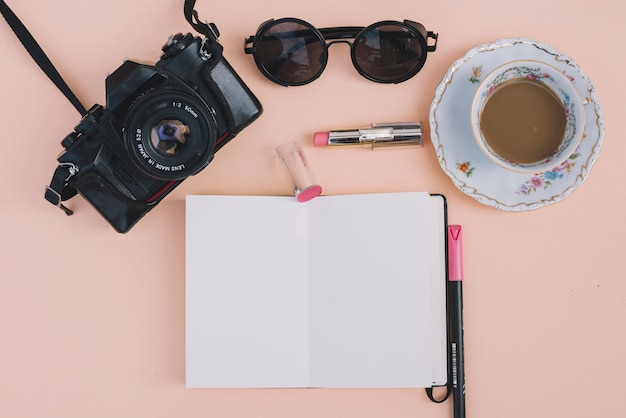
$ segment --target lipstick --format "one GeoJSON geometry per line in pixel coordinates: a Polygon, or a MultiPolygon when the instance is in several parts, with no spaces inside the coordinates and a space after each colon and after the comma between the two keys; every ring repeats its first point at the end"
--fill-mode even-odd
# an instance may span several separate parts
{"type": "Polygon", "coordinates": [[[340,130],[325,132],[315,132],[313,141],[315,146],[354,146],[358,145],[371,147],[371,149],[382,147],[413,146],[423,146],[423,140],[420,122],[400,122],[398,123],[387,123],[373,124],[368,128],[340,130]]]}

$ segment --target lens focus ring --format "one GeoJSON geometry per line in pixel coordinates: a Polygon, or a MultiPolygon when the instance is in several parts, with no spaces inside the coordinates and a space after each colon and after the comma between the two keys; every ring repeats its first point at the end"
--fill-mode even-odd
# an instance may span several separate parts
{"type": "Polygon", "coordinates": [[[133,162],[143,172],[152,177],[165,180],[182,179],[199,171],[210,161],[215,147],[217,127],[213,114],[204,102],[192,94],[169,88],[151,90],[138,97],[129,109],[124,129],[125,144],[133,162]]]}

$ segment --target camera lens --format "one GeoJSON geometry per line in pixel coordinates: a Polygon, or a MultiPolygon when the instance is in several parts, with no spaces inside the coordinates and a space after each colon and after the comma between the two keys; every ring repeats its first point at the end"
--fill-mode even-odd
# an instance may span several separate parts
{"type": "Polygon", "coordinates": [[[150,134],[152,145],[158,152],[164,155],[174,155],[183,152],[187,144],[190,133],[190,127],[179,120],[165,119],[160,121],[152,127],[150,134]]]}
{"type": "Polygon", "coordinates": [[[213,112],[202,100],[193,94],[169,88],[162,88],[148,91],[138,97],[128,110],[124,136],[125,144],[133,161],[142,172],[157,179],[170,180],[181,179],[198,172],[211,160],[214,151],[217,133],[217,127],[213,112]]]}

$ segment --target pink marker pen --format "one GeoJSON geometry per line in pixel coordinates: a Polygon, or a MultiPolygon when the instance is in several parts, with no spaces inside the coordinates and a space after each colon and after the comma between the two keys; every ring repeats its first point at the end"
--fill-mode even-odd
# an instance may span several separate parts
{"type": "Polygon", "coordinates": [[[421,123],[415,122],[403,122],[399,123],[390,123],[374,124],[369,128],[338,130],[326,132],[315,132],[313,141],[315,146],[345,146],[366,145],[373,149],[378,147],[415,146],[423,146],[421,123]]]}
{"type": "Polygon", "coordinates": [[[463,270],[462,235],[462,227],[459,225],[449,225],[448,230],[448,247],[449,269],[448,293],[450,310],[450,342],[452,365],[452,377],[453,413],[454,418],[465,418],[466,414],[465,401],[465,381],[463,331],[463,298],[462,285],[464,277],[463,270]]]}

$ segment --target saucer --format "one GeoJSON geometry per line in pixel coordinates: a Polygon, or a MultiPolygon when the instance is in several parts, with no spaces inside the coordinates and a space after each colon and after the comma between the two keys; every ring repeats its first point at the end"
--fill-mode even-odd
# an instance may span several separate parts
{"type": "Polygon", "coordinates": [[[604,137],[604,126],[602,109],[598,101],[595,88],[590,80],[573,59],[559,52],[549,45],[525,38],[506,38],[472,48],[464,56],[453,63],[438,86],[430,110],[429,119],[431,140],[435,148],[439,164],[458,189],[481,203],[502,210],[516,212],[535,209],[561,201],[583,183],[596,160],[604,137]],[[516,173],[503,168],[489,159],[479,148],[473,137],[470,120],[470,107],[479,84],[484,77],[500,65],[519,59],[540,61],[555,67],[566,75],[571,81],[579,95],[584,106],[585,126],[582,140],[568,160],[551,170],[533,174],[516,173]]]}

